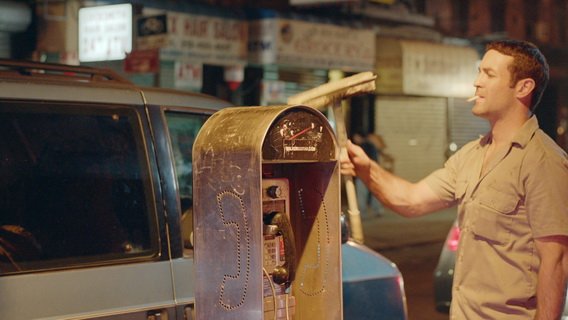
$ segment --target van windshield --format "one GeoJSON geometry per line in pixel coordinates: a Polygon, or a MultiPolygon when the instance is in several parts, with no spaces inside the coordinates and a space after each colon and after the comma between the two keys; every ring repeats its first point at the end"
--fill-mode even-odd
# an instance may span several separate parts
{"type": "Polygon", "coordinates": [[[191,242],[191,234],[193,230],[193,187],[192,150],[195,139],[200,129],[206,121],[208,115],[200,114],[177,112],[168,111],[166,115],[170,141],[174,156],[174,160],[178,189],[178,194],[181,210],[181,228],[183,241],[185,249],[191,249],[193,246],[191,242]]]}

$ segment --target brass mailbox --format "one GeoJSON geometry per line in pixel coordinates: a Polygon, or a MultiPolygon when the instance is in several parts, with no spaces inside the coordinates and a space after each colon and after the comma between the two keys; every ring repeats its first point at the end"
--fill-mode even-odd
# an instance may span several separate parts
{"type": "Polygon", "coordinates": [[[195,291],[197,320],[221,319],[296,319],[342,319],[341,243],[340,238],[340,179],[337,142],[327,119],[317,110],[303,106],[275,106],[271,107],[238,107],[225,109],[214,114],[204,125],[195,141],[193,152],[194,188],[194,229],[196,284],[195,291]]]}

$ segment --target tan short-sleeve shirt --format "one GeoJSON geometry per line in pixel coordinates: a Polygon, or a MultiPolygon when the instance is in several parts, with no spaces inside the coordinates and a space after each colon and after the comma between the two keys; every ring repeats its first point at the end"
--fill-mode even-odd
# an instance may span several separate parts
{"type": "Polygon", "coordinates": [[[444,200],[458,205],[458,221],[461,229],[460,244],[457,252],[450,319],[533,319],[536,308],[536,291],[537,277],[540,261],[534,242],[535,238],[553,235],[568,235],[568,159],[566,153],[561,149],[539,128],[537,119],[533,116],[523,126],[512,142],[509,148],[501,151],[482,173],[483,157],[491,141],[490,134],[466,145],[448,160],[443,168],[434,172],[425,179],[429,186],[444,200]]]}

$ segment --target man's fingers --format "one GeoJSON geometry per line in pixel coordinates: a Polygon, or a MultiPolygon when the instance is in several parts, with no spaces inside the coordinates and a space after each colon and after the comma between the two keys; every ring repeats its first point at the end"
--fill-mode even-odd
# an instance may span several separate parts
{"type": "Polygon", "coordinates": [[[346,153],[347,152],[343,152],[341,155],[340,160],[340,168],[341,174],[354,176],[355,175],[355,171],[354,166],[350,158],[346,153]]]}
{"type": "Polygon", "coordinates": [[[346,147],[347,151],[347,153],[348,153],[350,157],[354,155],[355,154],[354,147],[355,145],[350,141],[352,140],[348,140],[347,143],[346,147]]]}
{"type": "Polygon", "coordinates": [[[353,143],[349,140],[348,139],[347,146],[347,151],[349,155],[349,158],[366,156],[366,154],[362,148],[360,146],[353,143]]]}
{"type": "Polygon", "coordinates": [[[340,171],[342,175],[355,176],[356,176],[356,174],[354,169],[351,165],[351,167],[344,167],[342,166],[340,171]]]}

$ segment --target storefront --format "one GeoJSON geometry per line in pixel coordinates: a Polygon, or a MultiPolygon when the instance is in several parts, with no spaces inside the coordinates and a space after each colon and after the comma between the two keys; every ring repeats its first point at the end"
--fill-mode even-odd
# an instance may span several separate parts
{"type": "MultiPolygon", "coordinates": [[[[317,22],[286,18],[278,16],[275,12],[264,10],[255,13],[249,21],[248,57],[249,65],[249,70],[255,70],[256,82],[261,82],[261,89],[258,95],[256,103],[263,105],[277,104],[284,103],[289,96],[325,83],[329,80],[328,74],[330,70],[339,70],[347,72],[373,71],[375,62],[375,36],[372,30],[354,28],[317,22]]],[[[255,83],[253,79],[248,83],[255,83]]]]}
{"type": "Polygon", "coordinates": [[[113,69],[137,84],[208,93],[232,101],[234,91],[239,87],[244,77],[244,68],[247,63],[247,43],[248,31],[246,18],[242,12],[194,3],[175,4],[166,2],[148,1],[134,1],[127,3],[109,1],[103,6],[89,6],[89,2],[78,0],[45,4],[44,13],[37,11],[42,26],[38,38],[38,54],[43,61],[103,67],[113,69]]]}
{"type": "Polygon", "coordinates": [[[471,110],[472,104],[465,100],[474,94],[473,83],[477,74],[479,57],[474,48],[419,41],[401,40],[385,38],[377,38],[377,96],[375,104],[375,117],[374,122],[375,132],[382,136],[387,146],[385,152],[394,158],[394,173],[413,181],[417,181],[443,165],[448,156],[468,141],[476,138],[488,130],[487,122],[472,115],[471,110]]]}
{"type": "Polygon", "coordinates": [[[159,71],[158,86],[163,87],[202,92],[214,95],[229,100],[233,100],[232,94],[241,84],[244,79],[244,68],[247,62],[247,49],[248,25],[246,21],[235,15],[231,15],[218,12],[216,16],[199,13],[164,11],[146,8],[143,17],[139,18],[137,25],[138,36],[136,42],[136,52],[154,52],[159,55],[159,71]]]}
{"type": "Polygon", "coordinates": [[[24,32],[30,24],[32,19],[32,15],[30,7],[25,3],[13,1],[0,1],[0,58],[12,58],[14,53],[14,49],[12,45],[12,41],[14,34],[24,32]]]}
{"type": "Polygon", "coordinates": [[[375,31],[368,29],[363,29],[316,21],[312,17],[291,18],[275,11],[262,9],[238,10],[192,3],[180,5],[150,1],[138,1],[128,4],[111,1],[106,6],[85,6],[86,1],[71,0],[64,3],[50,4],[47,9],[50,15],[59,18],[40,22],[46,26],[40,36],[38,49],[48,62],[55,62],[112,68],[139,85],[164,87],[205,93],[219,97],[239,105],[268,105],[284,103],[289,96],[328,82],[330,70],[339,70],[348,73],[373,70],[375,66],[375,31]]]}

